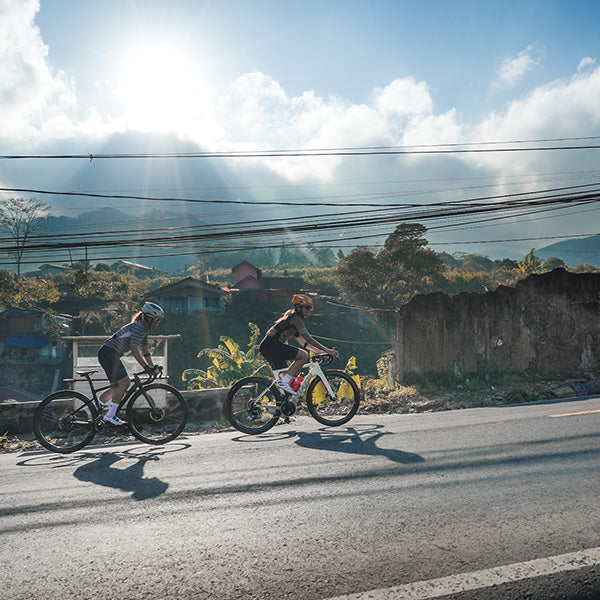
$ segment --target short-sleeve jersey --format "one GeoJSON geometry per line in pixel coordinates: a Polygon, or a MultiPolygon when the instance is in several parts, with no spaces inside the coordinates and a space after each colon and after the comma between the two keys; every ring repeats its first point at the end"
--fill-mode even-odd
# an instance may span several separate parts
{"type": "Polygon", "coordinates": [[[302,318],[296,314],[293,314],[289,317],[280,319],[267,331],[266,335],[275,338],[284,343],[286,343],[290,338],[307,333],[307,329],[302,318]]]}
{"type": "Polygon", "coordinates": [[[147,335],[150,330],[149,326],[144,319],[132,322],[122,327],[105,342],[105,346],[112,348],[121,356],[130,350],[132,346],[144,346],[148,344],[147,335]]]}

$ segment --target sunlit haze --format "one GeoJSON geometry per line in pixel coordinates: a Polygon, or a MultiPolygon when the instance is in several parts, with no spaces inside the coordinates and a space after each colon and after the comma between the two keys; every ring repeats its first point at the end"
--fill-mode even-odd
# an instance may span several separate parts
{"type": "MultiPolygon", "coordinates": [[[[0,155],[52,154],[93,156],[104,153],[222,152],[228,157],[174,159],[166,168],[151,160],[146,164],[74,160],[0,160],[0,188],[63,191],[122,190],[160,196],[236,198],[247,204],[257,200],[314,200],[339,204],[341,212],[356,203],[380,206],[464,201],[595,184],[598,174],[600,127],[600,45],[596,25],[600,19],[600,4],[594,1],[552,2],[537,0],[516,3],[426,0],[417,3],[399,0],[328,2],[316,1],[105,0],[101,2],[34,0],[0,1],[0,120],[0,155]],[[260,151],[263,157],[239,157],[239,152],[260,151]],[[329,150],[307,157],[305,150],[329,150]],[[283,156],[267,155],[280,150],[292,151],[283,156]],[[373,150],[393,147],[399,154],[373,150]]],[[[599,215],[594,204],[476,223],[473,219],[426,222],[434,249],[518,256],[552,241],[551,236],[594,234],[599,215]]],[[[95,201],[42,195],[56,213],[96,207],[95,201]]],[[[257,220],[283,216],[259,205],[251,212],[257,220]]],[[[392,232],[397,220],[370,231],[380,238],[392,232]]],[[[132,209],[133,201],[105,200],[111,207],[132,209]]],[[[301,215],[288,207],[285,214],[292,220],[301,215]]],[[[196,211],[219,209],[195,206],[196,211]]]]}

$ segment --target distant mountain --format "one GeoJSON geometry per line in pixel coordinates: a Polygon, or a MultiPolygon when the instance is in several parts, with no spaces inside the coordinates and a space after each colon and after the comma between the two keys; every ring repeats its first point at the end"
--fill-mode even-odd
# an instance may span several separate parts
{"type": "Polygon", "coordinates": [[[568,266],[573,267],[583,264],[589,264],[600,268],[600,235],[595,235],[590,237],[571,239],[559,242],[546,246],[535,251],[536,255],[543,260],[553,257],[561,258],[568,266]]]}
{"type": "MultiPolygon", "coordinates": [[[[220,224],[240,224],[242,231],[255,220],[273,220],[286,216],[290,210],[281,206],[251,206],[255,200],[276,200],[288,193],[294,194],[279,176],[265,167],[251,161],[239,163],[223,158],[171,158],[169,154],[198,154],[203,150],[199,145],[172,135],[128,132],[114,135],[95,147],[73,149],[67,141],[46,151],[50,155],[89,154],[90,159],[47,161],[35,170],[26,165],[15,165],[6,184],[31,191],[23,196],[36,198],[48,204],[52,215],[35,234],[57,236],[45,240],[51,243],[81,240],[84,233],[91,240],[115,238],[113,232],[124,231],[145,236],[146,244],[134,249],[125,247],[88,249],[87,256],[84,248],[60,249],[42,254],[27,251],[23,258],[22,271],[31,271],[47,261],[57,264],[85,259],[109,263],[123,259],[162,269],[169,273],[180,271],[198,261],[197,244],[193,239],[177,246],[156,243],[154,238],[165,233],[167,227],[174,233],[189,231],[184,228],[220,224]],[[139,156],[148,153],[166,156],[151,158],[139,156]],[[86,192],[97,196],[78,195],[77,192],[86,192]]],[[[11,256],[0,254],[0,269],[15,267],[11,256]]]]}
{"type": "Polygon", "coordinates": [[[87,211],[75,217],[53,216],[42,222],[31,240],[33,245],[46,242],[53,244],[76,242],[80,247],[69,249],[57,248],[41,255],[33,251],[24,253],[22,271],[36,270],[40,264],[48,263],[68,265],[72,262],[87,259],[93,264],[100,262],[111,264],[118,260],[124,259],[171,273],[184,270],[199,260],[192,243],[179,247],[153,243],[153,238],[158,235],[164,236],[168,229],[175,233],[185,229],[206,225],[206,221],[195,215],[191,215],[185,212],[172,212],[161,210],[152,210],[131,214],[112,208],[103,208],[95,210],[87,211]],[[96,240],[130,239],[140,233],[146,241],[138,246],[132,247],[110,247],[89,248],[86,255],[83,245],[96,240]]]}
{"type": "MultiPolygon", "coordinates": [[[[22,272],[36,272],[42,264],[68,266],[86,259],[94,266],[98,263],[112,264],[117,261],[124,260],[161,270],[167,274],[184,273],[186,269],[201,262],[208,269],[231,268],[245,259],[263,267],[276,264],[278,252],[271,250],[268,246],[251,249],[236,249],[236,244],[232,243],[231,250],[227,251],[219,240],[215,240],[215,252],[206,252],[207,243],[201,240],[190,239],[171,243],[158,238],[215,231],[212,223],[206,221],[197,215],[184,212],[172,212],[158,209],[131,214],[112,208],[102,208],[81,213],[77,217],[53,216],[41,222],[34,235],[30,239],[31,249],[25,252],[21,265],[22,272]],[[142,238],[142,242],[134,246],[120,246],[118,240],[129,240],[135,237],[142,238]],[[52,244],[52,249],[36,250],[35,245],[52,244]],[[112,242],[107,246],[94,246],[95,240],[112,242]]],[[[0,269],[15,269],[14,258],[0,252],[0,269]]],[[[247,206],[235,207],[229,210],[242,221],[247,206]]],[[[298,254],[303,261],[305,255],[298,254]]]]}

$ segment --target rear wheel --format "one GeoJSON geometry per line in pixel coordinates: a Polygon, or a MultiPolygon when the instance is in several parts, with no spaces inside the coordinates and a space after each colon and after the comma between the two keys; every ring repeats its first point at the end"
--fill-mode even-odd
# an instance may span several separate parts
{"type": "Polygon", "coordinates": [[[142,442],[156,445],[166,443],[176,438],[183,430],[187,421],[187,405],[185,400],[178,390],[166,384],[153,383],[136,392],[127,403],[126,414],[127,422],[131,431],[136,438],[142,442]]]}
{"type": "Polygon", "coordinates": [[[273,384],[273,380],[257,376],[242,378],[230,388],[225,401],[225,414],[232,426],[243,433],[252,434],[260,434],[272,428],[279,421],[280,412],[278,408],[282,401],[282,397],[273,384]]]}
{"type": "Polygon", "coordinates": [[[63,390],[50,395],[39,404],[34,415],[33,427],[35,435],[40,444],[50,451],[61,453],[70,453],[78,450],[90,443],[96,433],[95,422],[97,411],[92,401],[82,394],[73,391],[63,390]]]}
{"type": "Polygon", "coordinates": [[[314,377],[307,388],[306,399],[308,411],[319,423],[329,426],[337,426],[347,423],[356,413],[360,403],[360,392],[354,380],[346,372],[334,370],[326,370],[324,374],[334,393],[333,395],[329,394],[319,377],[314,377]]]}

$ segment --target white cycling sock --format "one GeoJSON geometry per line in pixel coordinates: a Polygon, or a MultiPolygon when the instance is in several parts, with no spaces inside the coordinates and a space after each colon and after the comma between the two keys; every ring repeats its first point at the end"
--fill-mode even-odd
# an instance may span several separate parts
{"type": "Polygon", "coordinates": [[[287,383],[288,385],[292,380],[292,376],[288,374],[287,374],[285,375],[284,375],[281,381],[285,384],[287,383]]]}
{"type": "Polygon", "coordinates": [[[109,418],[111,418],[115,416],[119,405],[117,403],[111,402],[109,405],[107,415],[105,415],[109,418]]]}

